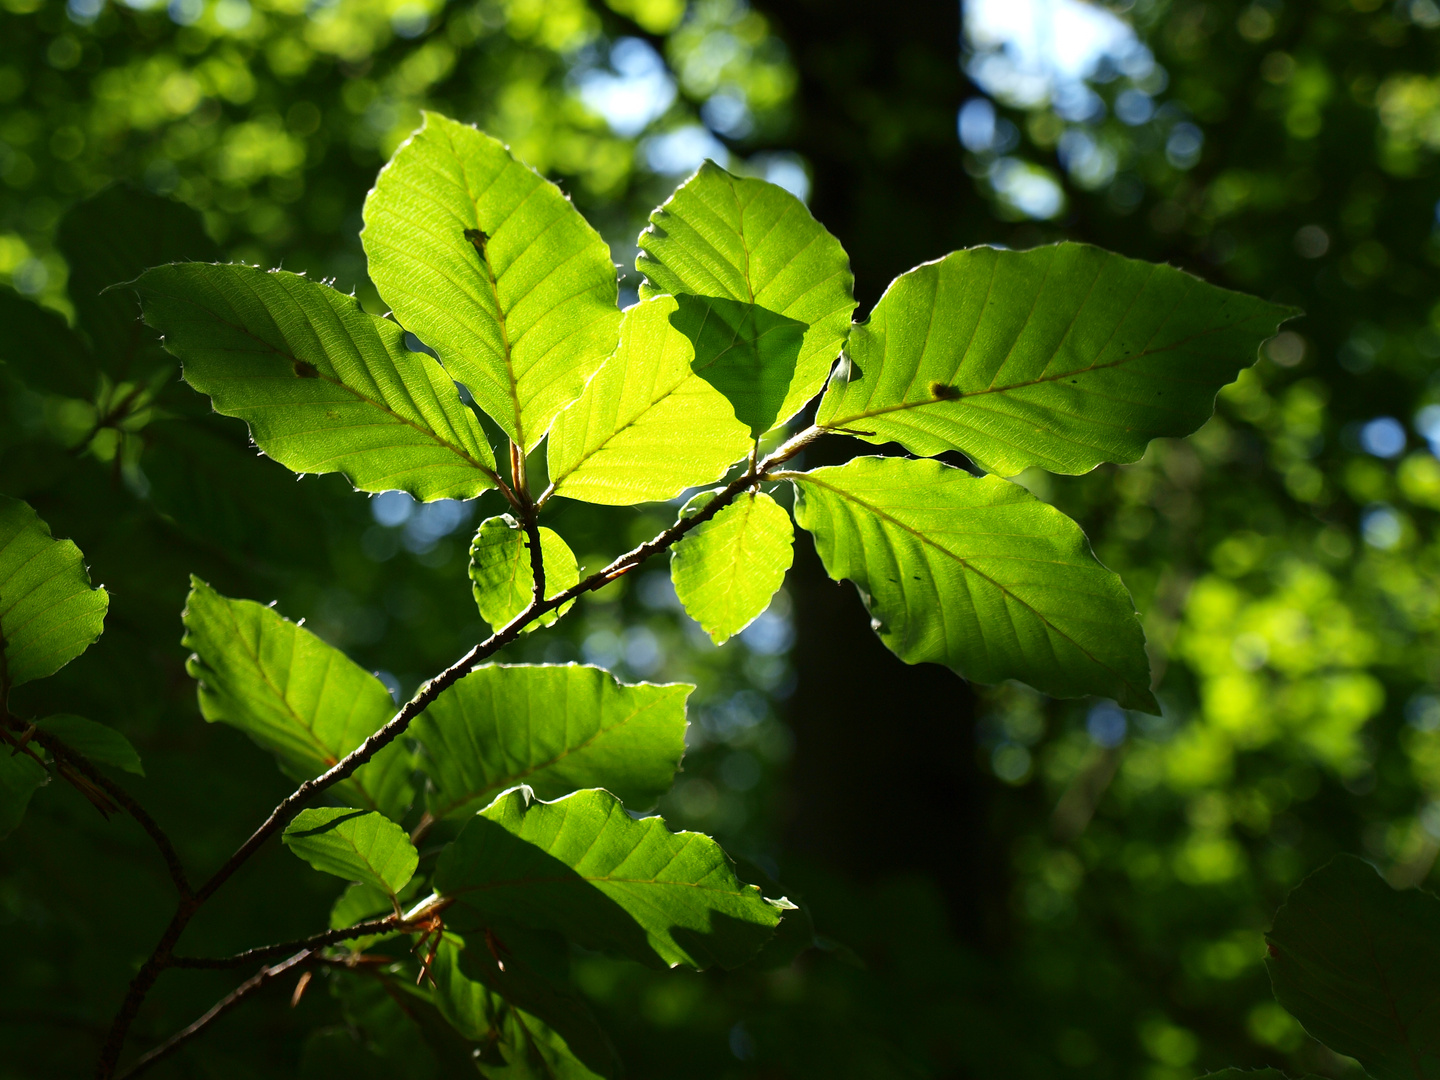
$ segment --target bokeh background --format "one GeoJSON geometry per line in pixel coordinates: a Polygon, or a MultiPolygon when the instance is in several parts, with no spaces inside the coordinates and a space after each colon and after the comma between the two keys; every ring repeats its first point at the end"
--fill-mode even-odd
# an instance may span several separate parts
{"type": "MultiPolygon", "coordinates": [[[[69,319],[73,282],[94,280],[82,228],[56,240],[68,208],[117,180],[195,208],[227,257],[331,278],[379,312],[357,238],[364,192],[427,107],[479,124],[564,187],[611,243],[625,303],[635,297],[634,240],[652,207],[706,157],[796,191],[850,252],[862,317],[897,272],[961,246],[1085,240],[1306,309],[1220,399],[1217,416],[1188,441],[1158,440],[1140,463],[1067,479],[1027,473],[1018,480],[1083,521],[1099,556],[1129,583],[1147,627],[1165,716],[1143,717],[1101,702],[1051,702],[1019,686],[971,687],[941,668],[905,668],[875,641],[853,588],[828,582],[805,536],[776,605],[734,643],[718,650],[679,610],[662,563],[587,598],[558,626],[511,647],[501,659],[598,662],[628,679],[697,682],[685,774],[661,807],[673,824],[706,831],[801,903],[813,924],[814,948],[736,973],[655,973],[595,956],[574,957],[574,974],[637,1078],[986,1078],[1183,1080],[1231,1063],[1347,1077],[1354,1067],[1311,1041],[1269,995],[1261,935],[1290,886],[1338,851],[1363,854],[1397,885],[1430,884],[1440,840],[1440,380],[1440,178],[1440,7],[1432,0],[966,0],[450,0],[0,0],[0,283],[69,319]]],[[[27,712],[74,711],[117,726],[140,747],[148,775],[131,786],[197,868],[216,866],[289,788],[268,759],[236,732],[203,724],[184,665],[179,616],[191,571],[230,595],[273,601],[407,694],[484,633],[464,580],[469,532],[497,506],[354,495],[338,477],[296,479],[246,447],[245,429],[172,380],[145,415],[95,435],[93,405],[24,388],[0,373],[0,484],[77,542],[113,598],[106,637],[60,675],[16,693],[27,712]]],[[[0,852],[0,1078],[86,1076],[111,1011],[169,913],[169,883],[133,822],[104,820],[71,789],[51,786],[0,852]]],[[[305,1046],[310,1032],[342,1021],[334,996],[313,990],[292,1010],[280,991],[225,1020],[155,1077],[328,1077],[333,1064],[305,1046]]],[[[316,931],[339,890],[272,844],[210,907],[187,939],[193,952],[219,953],[316,931]]],[[[670,522],[674,506],[612,510],[559,501],[551,524],[592,569],[670,522]]],[[[135,1028],[142,1046],[185,1024],[233,985],[224,974],[169,973],[135,1028]]],[[[374,1075],[437,1076],[420,1056],[398,1055],[374,1075]]],[[[860,447],[836,439],[807,453],[808,465],[844,459],[860,447]]]]}

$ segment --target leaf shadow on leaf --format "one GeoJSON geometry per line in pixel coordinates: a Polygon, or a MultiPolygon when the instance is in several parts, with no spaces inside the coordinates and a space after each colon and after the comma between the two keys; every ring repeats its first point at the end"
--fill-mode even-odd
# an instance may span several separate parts
{"type": "Polygon", "coordinates": [[[755,439],[774,426],[795,374],[807,324],[755,304],[731,299],[684,294],[676,296],[677,307],[670,317],[671,325],[691,342],[695,353],[691,369],[730,401],[738,419],[749,427],[755,439]]]}
{"type": "Polygon", "coordinates": [[[651,967],[667,967],[650,945],[644,928],[617,902],[609,898],[573,868],[492,820],[478,814],[466,824],[464,832],[471,835],[470,855],[485,869],[485,881],[441,889],[456,898],[459,904],[481,918],[472,921],[452,909],[445,922],[463,933],[482,930],[497,918],[539,931],[558,929],[533,916],[531,907],[554,911],[556,904],[536,905],[532,898],[542,889],[564,896],[564,919],[572,925],[584,925],[586,932],[582,945],[633,958],[647,957],[651,967]]]}
{"type": "Polygon", "coordinates": [[[342,824],[353,819],[366,816],[370,811],[357,809],[349,813],[338,816],[315,828],[290,832],[291,837],[310,837],[320,835],[334,831],[342,824]]]}
{"type": "Polygon", "coordinates": [[[510,1004],[542,1020],[564,1039],[571,1053],[590,1069],[605,1077],[620,1073],[618,1057],[608,1037],[584,1002],[574,993],[552,981],[531,962],[535,935],[505,930],[495,940],[504,967],[486,945],[483,936],[473,936],[459,953],[459,968],[466,977],[481,983],[510,1004]]]}
{"type": "MultiPolygon", "coordinates": [[[[569,865],[480,813],[465,826],[466,853],[473,866],[483,868],[483,881],[445,882],[445,868],[440,867],[435,887],[472,915],[452,907],[445,922],[462,933],[482,930],[498,918],[532,930],[557,930],[580,945],[637,961],[660,970],[671,966],[651,942],[646,928],[620,904],[569,865]]],[[[706,931],[672,924],[664,930],[701,970],[714,964],[728,969],[750,959],[762,943],[755,940],[756,924],[710,909],[706,931]]]]}

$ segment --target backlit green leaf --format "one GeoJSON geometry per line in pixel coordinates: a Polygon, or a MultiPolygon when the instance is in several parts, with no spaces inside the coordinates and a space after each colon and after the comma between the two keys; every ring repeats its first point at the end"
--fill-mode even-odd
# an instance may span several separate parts
{"type": "Polygon", "coordinates": [[[9,835],[20,824],[34,791],[48,781],[48,774],[45,768],[27,754],[19,753],[12,754],[10,747],[0,742],[0,840],[9,835]]]}
{"type": "Polygon", "coordinates": [[[185,380],[211,397],[216,411],[247,420],[253,440],[271,457],[299,473],[341,472],[361,491],[405,490],[419,499],[468,498],[496,485],[493,455],[475,415],[463,403],[449,374],[431,357],[405,350],[402,329],[391,321],[367,314],[354,298],[294,274],[244,266],[194,263],[157,267],[138,280],[146,320],[165,335],[165,346],[183,360],[185,380]]]}
{"type": "Polygon", "coordinates": [[[905,273],[891,284],[868,320],[853,329],[846,350],[848,361],[822,400],[816,423],[877,443],[895,441],[921,456],[959,449],[988,471],[1009,476],[1036,465],[1057,473],[1082,474],[1102,462],[1138,461],[1151,438],[1188,435],[1212,414],[1216,392],[1256,360],[1258,346],[1297,311],[1217,287],[1172,267],[1127,259],[1084,244],[1064,243],[1021,252],[982,247],[959,251],[905,273]]]}
{"type": "Polygon", "coordinates": [[[383,890],[393,898],[410,881],[418,864],[418,853],[404,829],[380,813],[329,807],[302,810],[284,831],[281,839],[296,855],[318,870],[383,890]]]}
{"type": "MultiPolygon", "coordinates": [[[[671,573],[676,592],[690,617],[700,624],[718,646],[745,628],[768,607],[793,561],[793,530],[789,514],[764,492],[754,491],[742,495],[687,535],[672,549],[671,573]]],[[[699,511],[715,494],[707,491],[689,501],[681,516],[699,511]]]]}
{"type": "Polygon", "coordinates": [[[81,552],[72,541],[53,539],[48,525],[24,502],[0,495],[0,699],[12,688],[51,674],[85,651],[101,635],[110,597],[103,587],[92,588],[81,552]]]}
{"type": "Polygon", "coordinates": [[[908,664],[929,661],[945,664],[966,678],[986,683],[1018,678],[1054,696],[1104,695],[1127,707],[1156,712],[1142,631],[1131,600],[1119,578],[1096,560],[1082,531],[1073,521],[1017,485],[992,477],[977,477],[931,460],[861,457],[843,466],[785,475],[797,483],[796,521],[815,535],[816,548],[831,578],[855,582],[887,647],[908,664]]]}
{"type": "Polygon", "coordinates": [[[654,965],[736,966],[753,956],[774,931],[787,902],[765,900],[757,888],[739,883],[725,854],[713,840],[698,833],[671,833],[660,818],[632,819],[614,796],[602,790],[581,791],[554,802],[538,801],[527,787],[508,792],[470,820],[455,842],[441,854],[434,879],[435,889],[483,919],[500,918],[536,929],[556,931],[581,946],[611,952],[654,965]]]}
{"type": "Polygon", "coordinates": [[[1336,1052],[1356,1058],[1375,1080],[1434,1080],[1440,1072],[1440,899],[1422,890],[1394,891],[1371,866],[1357,858],[1343,855],[1301,881],[1275,916],[1266,964],[1277,1000],[1317,1039],[1336,1052]]]}
{"type": "MultiPolygon", "coordinates": [[[[797,197],[763,180],[736,177],[708,161],[651,215],[649,227],[639,236],[637,266],[647,279],[640,288],[641,299],[662,293],[708,298],[718,322],[733,329],[742,347],[730,355],[729,362],[712,363],[699,372],[730,397],[742,421],[753,428],[774,410],[767,427],[789,418],[819,392],[847,336],[855,303],[848,255],[797,197]],[[805,328],[798,350],[794,348],[793,329],[796,322],[805,328]],[[762,341],[758,348],[746,350],[746,339],[762,341]],[[775,393],[777,383],[785,383],[784,393],[775,393]]],[[[681,314],[679,325],[700,338],[704,321],[681,314]]],[[[712,350],[696,348],[701,364],[712,350]]]]}
{"type": "Polygon", "coordinates": [[[79,752],[93,763],[113,766],[140,776],[145,775],[140,756],[126,737],[113,728],[75,715],[57,714],[36,721],[36,726],[59,738],[69,747],[79,752]]]}
{"type": "Polygon", "coordinates": [[[366,200],[362,238],[372,280],[401,323],[437,352],[451,375],[469,388],[479,406],[525,449],[532,449],[615,348],[618,334],[617,278],[607,245],[557,187],[514,158],[500,141],[435,113],[425,113],[423,126],[397,151],[366,200]]]}
{"type": "Polygon", "coordinates": [[[636,809],[649,807],[670,787],[684,751],[685,705],[693,685],[625,685],[602,669],[575,665],[480,667],[450,686],[418,717],[410,729],[426,752],[423,766],[433,784],[429,810],[437,818],[475,813],[505,789],[524,782],[541,796],[553,798],[583,788],[604,787],[636,809]]]}
{"type": "Polygon", "coordinates": [[[751,449],[747,429],[724,396],[690,369],[695,346],[669,322],[678,308],[675,298],[662,296],[636,304],[625,312],[618,349],[591,382],[579,400],[558,417],[547,444],[549,475],[555,494],[587,502],[620,505],[671,499],[687,488],[713,483],[751,449]]]}
{"type": "MultiPolygon", "coordinates": [[[[194,576],[183,619],[186,632],[181,644],[194,651],[186,668],[197,681],[201,713],[207,721],[228,723],[277,756],[282,771],[297,782],[309,779],[331,767],[390,719],[397,709],[383,684],[314,634],[259,603],[225,598],[194,576]]],[[[335,788],[337,796],[398,819],[414,795],[410,781],[412,755],[395,741],[335,788]]]]}
{"type": "MultiPolygon", "coordinates": [[[[509,514],[485,520],[478,529],[471,546],[470,574],[473,594],[482,617],[496,630],[505,626],[524,610],[532,600],[535,581],[527,534],[509,514]]],[[[551,529],[541,526],[539,530],[546,599],[551,598],[579,582],[578,568],[574,555],[561,537],[551,529]]],[[[551,625],[573,605],[573,600],[557,609],[546,613],[527,626],[526,630],[551,625]]]]}

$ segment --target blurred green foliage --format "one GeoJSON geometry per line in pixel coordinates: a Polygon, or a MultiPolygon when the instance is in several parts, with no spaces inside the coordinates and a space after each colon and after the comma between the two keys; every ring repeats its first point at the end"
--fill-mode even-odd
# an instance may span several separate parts
{"type": "MultiPolygon", "coordinates": [[[[662,566],[587,598],[557,627],[511,646],[505,659],[595,659],[627,678],[698,681],[685,774],[661,806],[675,822],[709,832],[780,880],[813,919],[821,946],[765,969],[661,976],[586,954],[573,967],[635,1076],[1108,1077],[1179,1080],[1230,1064],[1348,1077],[1355,1067],[1311,1041],[1268,992],[1262,936],[1287,889],[1338,851],[1364,855],[1396,884],[1431,883],[1440,846],[1439,431],[1439,12],[1430,0],[1144,0],[1112,6],[1128,26],[1110,58],[1064,84],[1007,77],[972,1],[963,74],[955,65],[958,5],[918,3],[903,10],[720,0],[261,3],[179,0],[166,7],[6,0],[0,68],[0,282],[73,316],[56,228],[68,205],[118,179],[195,206],[227,256],[324,275],[372,300],[355,237],[364,188],[426,106],[481,124],[573,193],[627,272],[642,217],[699,152],[770,177],[810,178],[816,210],[861,266],[911,266],[946,244],[1084,239],[1307,310],[1220,399],[1219,415],[1191,441],[1155,443],[1141,462],[1074,479],[1022,474],[1021,481],[1085,523],[1099,557],[1129,582],[1147,624],[1165,717],[1048,702],[1015,686],[980,694],[848,649],[841,624],[807,620],[832,591],[803,549],[773,611],[722,651],[682,615],[662,566]],[[827,649],[874,679],[916,679],[937,717],[805,712],[827,649]],[[805,813],[822,789],[860,804],[888,855],[846,822],[805,813]],[[886,225],[907,206],[921,181],[942,192],[946,211],[907,231],[886,225]]],[[[148,778],[131,786],[197,866],[214,867],[286,790],[270,763],[235,734],[201,723],[178,640],[187,573],[279,606],[407,692],[483,632],[465,584],[465,534],[481,517],[469,503],[417,507],[402,495],[366,502],[333,477],[295,481],[245,450],[244,431],[167,382],[98,433],[93,403],[9,389],[0,439],[0,491],[29,500],[113,593],[110,633],[24,705],[112,722],[140,748],[148,778]]],[[[131,822],[104,822],[74,791],[45,789],[0,852],[0,921],[7,934],[0,1076],[81,1075],[128,975],[160,930],[169,887],[131,822]]],[[[343,1021],[339,1001],[312,990],[292,1013],[277,994],[232,1017],[155,1076],[297,1076],[305,1031],[343,1021]]],[[[220,953],[319,928],[337,892],[271,850],[196,929],[195,950],[220,953]]],[[[562,530],[588,567],[665,527],[672,508],[613,511],[572,505],[562,530]]],[[[162,1039],[231,987],[224,975],[184,972],[162,986],[136,1029],[140,1041],[162,1039]]],[[[881,282],[861,282],[863,317],[881,282]]]]}

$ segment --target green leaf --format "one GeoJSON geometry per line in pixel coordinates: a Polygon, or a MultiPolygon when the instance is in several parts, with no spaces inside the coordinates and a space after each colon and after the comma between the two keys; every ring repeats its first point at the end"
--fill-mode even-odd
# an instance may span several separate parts
{"type": "Polygon", "coordinates": [[[1135,261],[1084,244],[1064,243],[1021,252],[982,247],[959,251],[905,273],[892,282],[867,321],[854,327],[846,350],[849,364],[841,368],[820,406],[816,424],[876,443],[895,441],[921,456],[959,449],[989,472],[1009,476],[1036,465],[1057,473],[1082,474],[1102,462],[1135,462],[1153,437],[1189,435],[1212,414],[1217,391],[1257,358],[1258,346],[1298,311],[1214,286],[1172,267],[1135,261]]]}
{"type": "Polygon", "coordinates": [[[1393,891],[1372,867],[1354,856],[1341,856],[1300,882],[1276,914],[1266,963],[1277,1000],[1317,1039],[1336,1052],[1356,1058],[1374,1080],[1433,1080],[1440,1075],[1440,899],[1422,890],[1393,891]]]}
{"type": "Polygon", "coordinates": [[[494,1077],[578,1078],[615,1077],[620,1071],[614,1049],[588,1009],[575,995],[562,991],[516,954],[497,935],[490,938],[503,960],[503,967],[489,951],[485,934],[467,940],[448,934],[431,969],[436,985],[435,1002],[445,1018],[470,1040],[482,1043],[497,1042],[499,1053],[480,1060],[482,1074],[494,1077]]]}
{"type": "Polygon", "coordinates": [[[445,690],[415,721],[410,730],[425,751],[422,765],[432,782],[429,810],[437,819],[474,813],[506,789],[524,782],[542,797],[558,797],[581,788],[604,787],[634,808],[647,808],[669,789],[684,752],[685,704],[693,685],[625,685],[600,668],[571,665],[519,666],[493,665],[477,668],[445,690]]]}
{"type": "Polygon", "coordinates": [[[58,714],[36,721],[36,726],[61,739],[66,745],[80,753],[95,764],[109,765],[140,776],[145,775],[140,756],[126,737],[114,728],[77,716],[66,714],[58,714]]]}
{"type": "MultiPolygon", "coordinates": [[[[186,669],[197,681],[201,713],[207,721],[230,724],[276,755],[283,773],[297,781],[308,780],[333,766],[391,718],[396,708],[384,684],[312,633],[254,601],[228,599],[194,576],[183,617],[186,632],[181,644],[193,650],[186,669]]],[[[338,796],[394,818],[399,818],[412,800],[412,755],[398,742],[393,742],[334,789],[338,796]]]]}
{"type": "Polygon", "coordinates": [[[0,495],[0,700],[13,687],[50,675],[85,651],[101,635],[109,599],[104,587],[93,588],[80,551],[72,541],[54,539],[48,526],[27,503],[0,495]]]}
{"type": "Polygon", "coordinates": [[[187,383],[210,396],[217,412],[246,419],[256,444],[271,457],[298,473],[342,472],[358,490],[404,490],[419,499],[468,498],[497,485],[493,456],[476,416],[464,405],[447,371],[430,357],[405,350],[402,329],[391,321],[367,314],[355,298],[293,274],[244,266],[192,263],[156,267],[137,281],[147,321],[165,335],[165,346],[182,359],[187,383]]]}
{"type": "Polygon", "coordinates": [[[535,929],[555,931],[583,947],[612,952],[651,964],[736,967],[754,955],[770,936],[789,902],[765,900],[756,887],[739,883],[726,856],[714,840],[697,833],[671,833],[660,818],[632,819],[614,796],[603,790],[582,791],[553,802],[538,801],[527,786],[509,791],[474,817],[439,858],[433,885],[439,894],[453,898],[482,919],[501,918],[535,929]]]}
{"type": "MultiPolygon", "coordinates": [[[[507,514],[488,519],[481,524],[472,542],[469,572],[474,596],[482,617],[496,630],[506,626],[528,606],[533,596],[534,580],[528,537],[513,517],[507,514]]],[[[579,582],[579,572],[575,557],[565,541],[551,529],[541,526],[539,530],[547,600],[579,582]]],[[[546,613],[526,627],[527,631],[538,627],[551,625],[574,604],[572,600],[557,609],[546,613]]]]}
{"type": "Polygon", "coordinates": [[[615,348],[620,320],[616,272],[607,245],[557,187],[514,158],[502,143],[468,126],[427,111],[423,125],[394,155],[365,202],[362,238],[372,280],[401,323],[437,352],[451,375],[469,388],[477,403],[523,449],[536,447],[559,413],[574,400],[615,348]]]}
{"type": "Polygon", "coordinates": [[[855,582],[887,647],[908,664],[929,661],[945,664],[966,678],[987,683],[1017,678],[1053,696],[1104,695],[1124,706],[1159,713],[1153,697],[1143,634],[1129,595],[1119,578],[1096,560],[1082,531],[1073,521],[1017,485],[992,477],[976,477],[933,460],[861,457],[843,466],[784,476],[797,484],[796,521],[815,536],[816,548],[831,578],[855,582]]]}
{"type": "Polygon", "coordinates": [[[10,746],[0,743],[0,840],[9,835],[22,820],[34,791],[49,781],[46,769],[25,753],[13,753],[10,746]]]}
{"type": "Polygon", "coordinates": [[[806,324],[753,304],[728,299],[680,295],[670,324],[693,344],[692,371],[729,400],[736,418],[745,425],[754,441],[775,425],[786,402],[801,351],[806,324]]]}
{"type": "Polygon", "coordinates": [[[221,253],[205,232],[202,215],[188,205],[119,183],[73,206],[61,219],[56,236],[57,247],[69,264],[68,291],[74,303],[79,326],[88,334],[101,367],[116,379],[132,378],[141,373],[139,368],[165,358],[153,336],[142,326],[133,292],[109,287],[133,280],[148,268],[176,262],[215,262],[221,253]]]}
{"type": "MultiPolygon", "coordinates": [[[[690,617],[700,624],[718,646],[745,628],[767,608],[793,562],[793,529],[788,513],[764,492],[754,491],[741,495],[706,522],[692,530],[671,550],[671,573],[676,592],[690,617]]],[[[701,510],[716,494],[707,491],[693,498],[681,512],[682,518],[701,510]]]]}
{"type": "Polygon", "coordinates": [[[52,393],[67,397],[90,399],[95,393],[99,377],[89,347],[59,314],[21,296],[10,288],[0,287],[0,325],[5,326],[5,334],[0,339],[0,359],[8,372],[32,390],[52,393]]]}
{"type": "Polygon", "coordinates": [[[750,450],[751,439],[728,399],[691,370],[695,346],[670,323],[677,308],[676,298],[662,296],[636,304],[625,311],[619,346],[576,403],[559,416],[546,445],[553,493],[581,501],[611,505],[667,500],[692,487],[713,483],[750,450]]]}
{"type": "Polygon", "coordinates": [[[720,389],[734,391],[737,414],[749,425],[767,415],[774,395],[770,382],[784,380],[789,385],[775,411],[777,421],[787,420],[820,391],[848,334],[855,303],[848,255],[793,194],[765,181],[736,177],[708,161],[651,215],[649,227],[639,236],[637,267],[647,278],[639,290],[642,299],[661,293],[731,302],[715,306],[717,316],[740,331],[748,306],[758,308],[746,333],[756,338],[767,329],[776,335],[756,356],[736,356],[745,362],[708,368],[720,389]],[[759,394],[743,394],[739,371],[757,364],[766,366],[765,387],[759,394]],[[806,326],[797,355],[792,352],[789,338],[792,321],[806,326]]]}
{"type": "Polygon", "coordinates": [[[404,829],[380,813],[330,807],[305,809],[285,829],[281,839],[292,852],[318,870],[352,881],[382,889],[393,898],[411,880],[418,864],[418,853],[404,829]]]}

